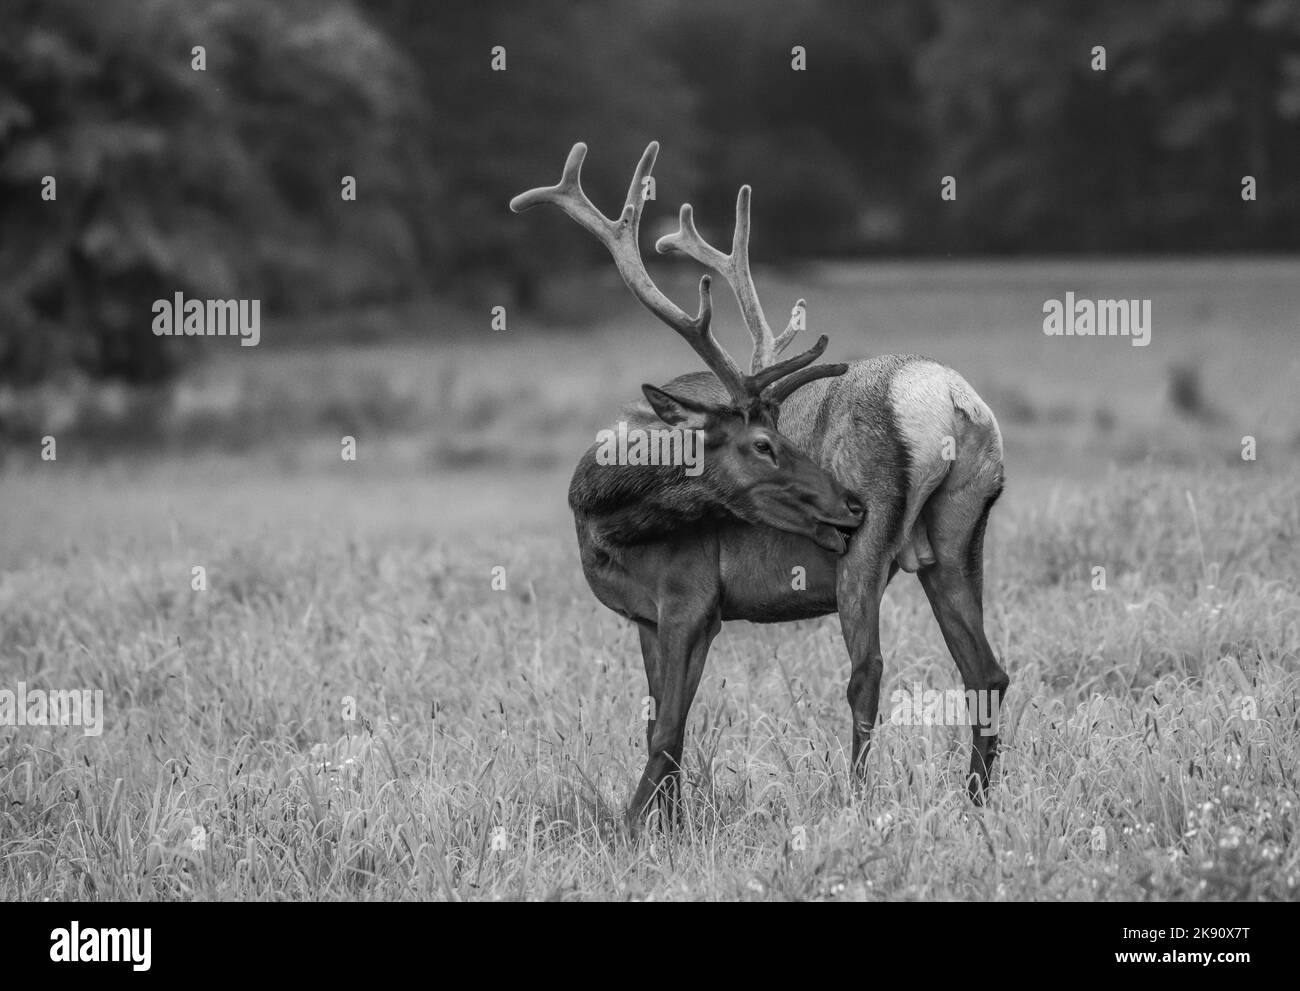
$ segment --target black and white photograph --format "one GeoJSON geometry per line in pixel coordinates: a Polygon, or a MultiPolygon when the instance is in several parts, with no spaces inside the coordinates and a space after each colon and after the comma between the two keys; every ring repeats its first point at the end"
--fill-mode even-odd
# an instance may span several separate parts
{"type": "Polygon", "coordinates": [[[148,930],[113,930],[109,904],[273,903],[288,925],[298,904],[396,903],[531,902],[981,903],[1127,903],[1086,944],[1111,974],[1159,963],[1249,974],[1252,929],[1230,906],[1163,918],[1156,904],[1296,902],[1300,883],[1300,0],[803,0],[477,0],[4,0],[0,5],[0,902],[62,911],[22,953],[50,964],[150,969],[148,930]]]}

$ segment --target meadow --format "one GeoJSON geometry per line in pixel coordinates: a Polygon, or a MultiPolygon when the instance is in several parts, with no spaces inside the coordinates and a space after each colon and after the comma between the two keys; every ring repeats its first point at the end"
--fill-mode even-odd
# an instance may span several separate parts
{"type": "MultiPolygon", "coordinates": [[[[0,471],[0,686],[103,689],[103,735],[71,727],[0,726],[0,897],[7,899],[748,899],[1291,899],[1300,893],[1300,353],[1296,259],[1053,262],[832,264],[758,276],[771,315],[800,295],[809,298],[810,335],[828,332],[835,360],[891,351],[924,352],[960,370],[1000,417],[1009,487],[993,514],[985,553],[988,636],[1012,678],[994,787],[982,809],[965,798],[968,727],[880,724],[862,791],[849,787],[848,663],[836,618],[776,626],[729,624],[715,643],[688,727],[684,824],[631,843],[616,823],[644,762],[644,678],[634,629],[597,603],[582,578],[564,495],[571,465],[636,386],[693,368],[690,352],[604,280],[588,306],[558,294],[549,322],[512,315],[505,333],[488,330],[489,306],[343,315],[294,328],[265,323],[261,348],[216,348],[161,406],[110,390],[40,397],[24,414],[60,437],[56,462],[11,448],[0,471]],[[1153,300],[1153,342],[1044,336],[1042,303],[1065,293],[1153,300]],[[357,461],[339,458],[341,434],[357,437],[357,461]],[[595,326],[568,326],[580,308],[595,326]]],[[[917,581],[900,574],[883,601],[884,715],[895,690],[961,687],[917,581]]],[[[735,309],[718,299],[723,342],[745,354],[735,309]]],[[[682,300],[693,277],[684,265],[663,272],[682,300]]]]}

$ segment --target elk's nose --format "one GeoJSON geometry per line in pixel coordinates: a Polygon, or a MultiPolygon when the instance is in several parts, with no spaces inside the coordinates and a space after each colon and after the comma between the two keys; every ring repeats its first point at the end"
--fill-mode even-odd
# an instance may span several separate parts
{"type": "Polygon", "coordinates": [[[848,493],[845,497],[844,504],[846,509],[849,514],[855,517],[861,517],[865,512],[865,507],[861,500],[854,494],[848,493]]]}

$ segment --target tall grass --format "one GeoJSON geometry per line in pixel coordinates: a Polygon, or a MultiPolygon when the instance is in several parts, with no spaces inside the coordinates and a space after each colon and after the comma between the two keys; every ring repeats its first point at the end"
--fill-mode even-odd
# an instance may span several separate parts
{"type": "MultiPolygon", "coordinates": [[[[363,541],[288,526],[275,538],[230,542],[205,557],[211,589],[190,591],[191,550],[124,546],[87,560],[35,562],[0,578],[6,678],[46,687],[102,687],[108,716],[100,739],[72,727],[0,729],[0,894],[8,898],[1078,898],[1294,898],[1300,870],[1297,812],[1300,519],[1293,475],[1173,474],[1141,468],[1114,472],[1086,488],[1008,497],[989,537],[989,634],[1013,677],[999,774],[987,808],[972,808],[963,795],[967,728],[882,724],[861,794],[848,787],[846,659],[835,619],[769,628],[735,624],[716,643],[689,729],[685,825],[630,845],[614,824],[644,759],[643,676],[633,633],[583,588],[567,533],[529,530],[445,540],[419,530],[363,541]],[[1107,591],[1092,590],[1092,565],[1107,567],[1107,591]],[[490,589],[492,566],[506,568],[507,590],[490,589]],[[356,720],[344,719],[345,695],[356,699],[356,720]]],[[[895,688],[958,686],[956,673],[915,583],[903,575],[887,595],[883,617],[887,663],[882,712],[895,688]]]]}

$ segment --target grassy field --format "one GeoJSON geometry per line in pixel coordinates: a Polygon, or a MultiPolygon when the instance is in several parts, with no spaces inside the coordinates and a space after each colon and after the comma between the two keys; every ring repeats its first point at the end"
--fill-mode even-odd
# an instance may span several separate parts
{"type": "MultiPolygon", "coordinates": [[[[70,433],[53,464],[11,450],[0,484],[0,688],[103,689],[103,735],[71,727],[0,726],[0,897],[8,899],[1025,899],[1295,899],[1300,892],[1300,411],[1297,395],[1297,262],[1187,262],[836,266],[760,279],[769,300],[809,297],[811,332],[830,332],[835,358],[895,350],[925,352],[960,369],[1001,418],[1010,483],[989,527],[986,598],[990,639],[1012,677],[999,769],[987,807],[972,808],[963,791],[968,728],[881,724],[861,795],[848,788],[847,659],[835,619],[770,627],[730,624],[715,643],[688,729],[685,827],[631,844],[613,826],[644,762],[643,675],[634,630],[595,601],[582,579],[564,497],[569,466],[622,399],[691,366],[689,352],[649,318],[609,301],[588,336],[517,320],[495,338],[470,313],[424,340],[279,346],[234,350],[188,377],[148,447],[106,454],[113,431],[70,433]],[[1041,334],[1042,301],[1064,294],[1152,298],[1156,325],[1148,349],[1117,339],[1050,339],[1041,334]],[[338,459],[340,432],[358,436],[359,461],[338,459]],[[1258,460],[1240,458],[1245,434],[1257,438],[1258,460]],[[191,589],[193,567],[206,568],[208,590],[191,589]],[[492,589],[492,568],[505,568],[506,590],[492,589]]],[[[885,595],[883,715],[895,689],[960,687],[918,583],[903,574],[885,595]]]]}

